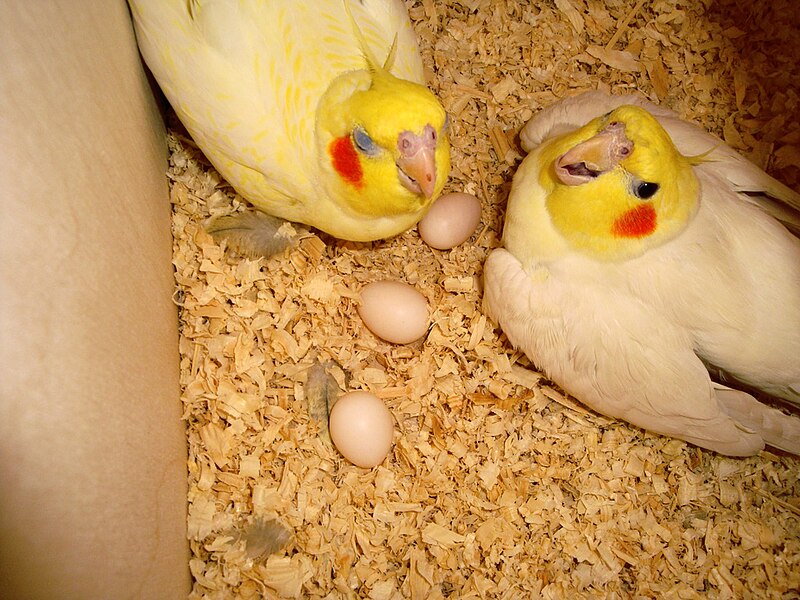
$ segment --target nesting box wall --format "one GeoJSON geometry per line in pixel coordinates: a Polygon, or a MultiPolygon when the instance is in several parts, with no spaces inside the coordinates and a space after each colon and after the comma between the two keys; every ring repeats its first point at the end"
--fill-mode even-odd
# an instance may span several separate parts
{"type": "Polygon", "coordinates": [[[0,205],[0,474],[0,598],[185,598],[189,583],[185,534],[185,437],[179,409],[176,312],[172,300],[170,211],[164,174],[166,153],[163,126],[139,60],[126,3],[120,0],[109,2],[0,3],[0,88],[3,190],[0,205]]]}

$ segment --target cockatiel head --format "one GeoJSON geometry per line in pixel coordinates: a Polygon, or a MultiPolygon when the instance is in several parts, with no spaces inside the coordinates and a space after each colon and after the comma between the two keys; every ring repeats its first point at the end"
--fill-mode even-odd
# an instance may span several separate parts
{"type": "Polygon", "coordinates": [[[320,160],[326,166],[332,194],[340,198],[343,209],[366,219],[381,219],[405,221],[405,226],[395,226],[391,234],[397,233],[417,222],[440,193],[448,176],[450,164],[446,113],[432,92],[422,85],[395,77],[387,69],[392,57],[391,51],[385,67],[378,66],[367,56],[368,70],[346,73],[333,83],[321,101],[318,111],[318,141],[320,160]]]}
{"type": "MultiPolygon", "coordinates": [[[[684,229],[697,210],[699,194],[698,183],[692,167],[692,159],[680,155],[667,133],[650,113],[638,106],[624,105],[578,129],[552,140],[537,150],[538,185],[544,194],[544,207],[550,223],[565,247],[603,261],[625,260],[636,256],[675,237],[684,229]]],[[[517,218],[512,218],[507,236],[513,248],[517,218]]],[[[526,192],[520,189],[512,191],[512,196],[526,192]]],[[[515,181],[515,187],[524,186],[524,181],[515,181]]]]}

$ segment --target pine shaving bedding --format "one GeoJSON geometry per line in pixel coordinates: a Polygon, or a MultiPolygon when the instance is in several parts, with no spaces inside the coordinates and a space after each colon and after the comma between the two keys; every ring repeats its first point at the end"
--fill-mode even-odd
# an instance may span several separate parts
{"type": "Polygon", "coordinates": [[[314,234],[281,256],[253,261],[225,251],[203,229],[208,218],[242,208],[244,204],[177,128],[170,136],[170,172],[183,396],[189,441],[189,532],[194,598],[596,598],[799,598],[800,582],[800,460],[766,451],[753,458],[731,459],[594,414],[539,375],[481,312],[481,271],[488,252],[498,245],[511,178],[521,156],[516,133],[536,111],[561,97],[597,87],[621,94],[636,91],[697,121],[797,190],[800,176],[800,50],[794,40],[800,19],[792,0],[763,3],[564,0],[531,3],[499,0],[408,1],[431,84],[450,114],[453,169],[447,190],[472,192],[482,199],[483,221],[472,239],[449,252],[430,249],[413,230],[386,242],[353,244],[314,234]],[[341,389],[367,389],[385,400],[396,420],[395,446],[384,464],[371,470],[352,466],[335,451],[307,407],[306,376],[316,361],[328,364],[341,389]],[[432,308],[432,327],[423,341],[401,347],[380,341],[367,330],[355,311],[359,288],[383,277],[414,284],[432,308]]]}

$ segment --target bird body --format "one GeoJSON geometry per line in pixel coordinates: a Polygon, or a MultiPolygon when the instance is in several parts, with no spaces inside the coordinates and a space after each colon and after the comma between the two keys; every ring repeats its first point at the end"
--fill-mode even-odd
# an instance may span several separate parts
{"type": "MultiPolygon", "coordinates": [[[[522,349],[536,366],[575,397],[601,413],[726,454],[747,456],[760,450],[766,443],[800,454],[800,420],[760,403],[747,393],[712,382],[706,365],[712,365],[737,381],[800,406],[800,241],[735,187],[727,170],[742,174],[724,160],[732,151],[692,124],[676,125],[680,131],[693,131],[691,157],[663,128],[647,109],[624,104],[631,99],[594,95],[586,114],[570,115],[561,105],[531,123],[522,140],[532,150],[514,176],[501,247],[491,253],[485,266],[484,308],[501,327],[513,345],[522,349]]],[[[748,173],[753,193],[779,192],[795,202],[798,196],[757,169],[748,173]]]]}
{"type": "Polygon", "coordinates": [[[181,121],[217,170],[245,199],[267,214],[317,227],[335,236],[354,241],[379,239],[400,233],[418,221],[441,190],[449,170],[449,149],[445,130],[445,110],[425,86],[422,64],[406,9],[401,0],[322,0],[315,2],[235,0],[129,0],[141,53],[181,121]]]}

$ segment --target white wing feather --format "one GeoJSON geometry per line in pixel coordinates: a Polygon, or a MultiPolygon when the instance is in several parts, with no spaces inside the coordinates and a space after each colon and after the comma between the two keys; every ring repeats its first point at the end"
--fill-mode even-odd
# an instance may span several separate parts
{"type": "Polygon", "coordinates": [[[490,253],[485,266],[485,310],[502,328],[513,345],[523,350],[536,365],[567,391],[598,412],[621,419],[655,432],[680,438],[728,455],[752,455],[764,446],[763,437],[734,421],[720,406],[705,367],[692,351],[687,333],[636,300],[597,287],[590,289],[544,272],[529,275],[511,254],[502,248],[490,253]]]}
{"type": "Polygon", "coordinates": [[[750,429],[758,432],[767,444],[785,451],[800,455],[800,419],[790,417],[779,410],[765,405],[743,391],[732,389],[714,382],[715,394],[724,411],[732,418],[739,423],[750,429]]]}

